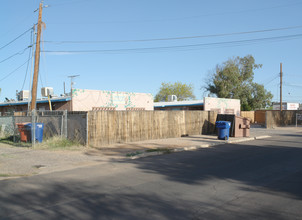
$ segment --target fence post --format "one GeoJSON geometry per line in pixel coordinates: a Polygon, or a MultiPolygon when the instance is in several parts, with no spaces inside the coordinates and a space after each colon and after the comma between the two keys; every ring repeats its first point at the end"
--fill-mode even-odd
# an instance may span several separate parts
{"type": "Polygon", "coordinates": [[[36,111],[34,110],[32,110],[32,119],[31,134],[32,144],[33,148],[35,145],[36,136],[35,138],[36,134],[35,136],[36,124],[36,116],[35,118],[36,114],[36,111]]]}
{"type": "MultiPolygon", "coordinates": [[[[61,125],[60,134],[61,138],[63,138],[63,134],[64,122],[64,111],[63,114],[61,117],[61,125]]],[[[64,136],[65,136],[65,135],[64,134],[64,136]]]]}
{"type": "Polygon", "coordinates": [[[89,114],[89,112],[86,112],[86,146],[90,145],[89,144],[89,135],[88,137],[89,133],[89,120],[88,122],[89,118],[88,120],[89,114]]]}
{"type": "Polygon", "coordinates": [[[15,122],[15,117],[13,114],[12,119],[12,121],[13,125],[12,125],[14,133],[13,136],[13,141],[15,144],[16,140],[16,129],[18,129],[15,122]]]}
{"type": "Polygon", "coordinates": [[[66,140],[68,137],[68,124],[67,126],[68,121],[67,118],[68,120],[67,116],[68,114],[67,110],[64,110],[64,133],[66,140]]]}
{"type": "Polygon", "coordinates": [[[297,118],[298,114],[296,112],[296,128],[297,126],[297,122],[298,122],[297,118]]]}

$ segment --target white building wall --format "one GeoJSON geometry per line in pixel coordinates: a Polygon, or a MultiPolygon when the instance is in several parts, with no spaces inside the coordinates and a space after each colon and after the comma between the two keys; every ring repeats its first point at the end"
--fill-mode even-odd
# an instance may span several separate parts
{"type": "Polygon", "coordinates": [[[230,99],[220,98],[208,97],[204,97],[204,110],[207,111],[216,111],[220,114],[234,114],[238,116],[240,116],[240,108],[241,110],[240,100],[238,99],[230,99]]]}
{"type": "MultiPolygon", "coordinates": [[[[299,103],[288,103],[284,102],[283,104],[282,102],[282,109],[285,110],[298,110],[299,108],[299,103]]],[[[280,110],[280,103],[273,103],[273,110],[280,110]]]]}
{"type": "Polygon", "coordinates": [[[152,94],[142,93],[132,93],[126,92],[108,91],[90,90],[82,89],[73,89],[73,111],[79,111],[102,110],[154,110],[153,102],[153,98],[152,94]]]}

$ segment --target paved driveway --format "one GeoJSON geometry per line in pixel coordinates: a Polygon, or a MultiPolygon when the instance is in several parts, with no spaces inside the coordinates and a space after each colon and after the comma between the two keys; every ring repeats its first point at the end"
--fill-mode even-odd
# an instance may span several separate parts
{"type": "Polygon", "coordinates": [[[83,167],[71,170],[15,179],[0,180],[0,219],[7,219],[301,219],[302,213],[302,177],[302,145],[301,132],[291,132],[281,132],[269,139],[258,140],[236,144],[224,144],[198,150],[137,159],[138,160],[116,160],[96,165],[83,167]]]}

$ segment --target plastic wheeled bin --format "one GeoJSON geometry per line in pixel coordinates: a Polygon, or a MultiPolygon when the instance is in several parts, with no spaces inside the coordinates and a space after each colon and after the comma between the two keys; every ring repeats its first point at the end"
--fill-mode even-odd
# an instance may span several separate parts
{"type": "Polygon", "coordinates": [[[24,126],[30,122],[26,122],[24,123],[16,123],[16,124],[18,127],[18,129],[20,133],[20,139],[22,142],[26,142],[31,141],[31,130],[24,126]]]}
{"type": "Polygon", "coordinates": [[[231,126],[231,122],[227,121],[217,121],[216,124],[216,128],[218,128],[218,139],[221,140],[228,140],[229,138],[229,132],[230,134],[229,130],[231,126]]]}
{"type": "MultiPolygon", "coordinates": [[[[35,140],[41,143],[43,141],[43,137],[44,123],[35,123],[35,140]]],[[[29,130],[30,131],[30,135],[32,131],[32,123],[29,123],[25,124],[26,131],[27,130],[29,130]]],[[[31,139],[31,135],[30,136],[30,141],[31,139]]]]}

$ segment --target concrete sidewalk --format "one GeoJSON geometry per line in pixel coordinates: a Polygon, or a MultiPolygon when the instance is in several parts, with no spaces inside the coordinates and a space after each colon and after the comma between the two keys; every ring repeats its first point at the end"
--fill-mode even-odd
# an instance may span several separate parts
{"type": "Polygon", "coordinates": [[[231,138],[227,141],[223,140],[218,140],[216,135],[197,135],[178,138],[162,139],[119,144],[116,144],[101,148],[90,148],[84,147],[75,151],[64,150],[59,151],[35,149],[29,148],[15,147],[8,145],[0,144],[0,180],[2,179],[46,173],[73,169],[79,167],[97,164],[130,159],[135,159],[142,157],[174,152],[189,150],[194,150],[200,148],[210,147],[216,145],[228,143],[235,143],[245,141],[250,141],[256,139],[265,138],[283,133],[289,133],[302,132],[302,128],[271,129],[256,128],[252,128],[250,137],[246,138],[231,138]]]}

